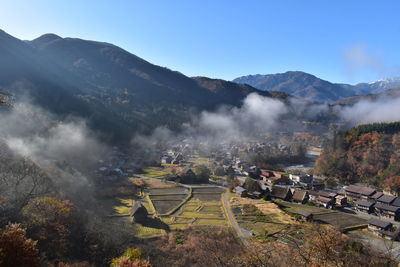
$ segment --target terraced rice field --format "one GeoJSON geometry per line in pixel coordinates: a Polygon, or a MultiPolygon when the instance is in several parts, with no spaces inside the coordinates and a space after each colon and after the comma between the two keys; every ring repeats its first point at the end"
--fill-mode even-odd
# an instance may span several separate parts
{"type": "Polygon", "coordinates": [[[198,199],[201,201],[220,201],[221,195],[224,191],[224,189],[217,187],[206,187],[196,188],[197,187],[193,188],[193,197],[194,199],[198,199]]]}
{"type": "Polygon", "coordinates": [[[220,194],[224,192],[225,190],[221,188],[217,187],[193,187],[192,189],[194,193],[209,192],[216,193],[220,193],[220,194]]]}
{"type": "Polygon", "coordinates": [[[188,197],[190,190],[184,187],[172,187],[170,188],[155,188],[148,190],[148,196],[152,203],[158,215],[159,214],[165,214],[171,211],[177,207],[188,197]]]}
{"type": "Polygon", "coordinates": [[[169,188],[152,188],[145,191],[151,195],[155,195],[172,194],[188,194],[190,190],[184,187],[171,187],[169,188]]]}
{"type": "Polygon", "coordinates": [[[182,202],[182,200],[152,200],[152,202],[158,214],[164,214],[172,210],[182,202]]]}
{"type": "Polygon", "coordinates": [[[144,171],[144,175],[153,178],[160,178],[160,179],[165,177],[165,176],[169,174],[167,171],[162,168],[154,167],[149,167],[142,170],[144,171]]]}
{"type": "Polygon", "coordinates": [[[136,237],[145,239],[147,238],[151,238],[161,236],[166,233],[165,232],[165,231],[161,229],[149,227],[144,226],[140,224],[133,224],[133,233],[136,237]]]}
{"type": "Polygon", "coordinates": [[[297,223],[287,214],[280,209],[276,204],[262,200],[256,200],[245,198],[239,198],[235,197],[231,199],[232,210],[239,224],[239,226],[255,235],[256,238],[265,238],[290,228],[297,223]],[[243,208],[246,206],[251,208],[243,208]]]}
{"type": "Polygon", "coordinates": [[[166,195],[150,195],[150,196],[153,201],[156,200],[181,200],[181,201],[187,197],[189,195],[185,194],[170,194],[166,195]]]}
{"type": "Polygon", "coordinates": [[[226,227],[228,224],[220,201],[201,201],[200,199],[192,198],[177,212],[173,215],[168,223],[172,229],[178,229],[187,227],[191,225],[194,226],[198,225],[201,226],[211,226],[226,227]]]}

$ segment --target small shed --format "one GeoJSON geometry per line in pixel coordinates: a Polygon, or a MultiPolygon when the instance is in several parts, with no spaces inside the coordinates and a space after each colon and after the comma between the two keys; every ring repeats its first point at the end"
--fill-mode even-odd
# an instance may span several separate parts
{"type": "Polygon", "coordinates": [[[303,221],[309,222],[313,221],[313,214],[309,212],[301,210],[296,212],[296,216],[298,216],[302,222],[303,221]]]}

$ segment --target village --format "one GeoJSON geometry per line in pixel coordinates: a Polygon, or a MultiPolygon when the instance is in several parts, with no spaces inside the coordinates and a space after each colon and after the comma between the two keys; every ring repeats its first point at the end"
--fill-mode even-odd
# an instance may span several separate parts
{"type": "MultiPolygon", "coordinates": [[[[384,242],[391,242],[394,248],[399,247],[400,231],[400,198],[364,185],[335,185],[331,189],[324,178],[305,173],[310,168],[304,168],[301,174],[293,168],[274,170],[261,168],[247,159],[242,159],[243,152],[259,151],[266,147],[287,154],[292,152],[290,146],[279,144],[268,144],[264,142],[249,142],[245,143],[221,144],[205,150],[202,144],[192,145],[188,143],[176,144],[170,148],[159,149],[151,152],[153,156],[151,164],[138,157],[133,158],[115,148],[108,158],[99,160],[95,173],[100,185],[122,185],[127,194],[113,196],[111,217],[137,222],[128,226],[138,238],[151,238],[161,235],[167,231],[186,228],[191,226],[232,227],[245,244],[250,239],[261,240],[267,238],[274,238],[287,242],[287,240],[301,240],[297,233],[308,223],[315,223],[331,225],[346,234],[360,236],[374,242],[378,247],[384,242]],[[127,190],[129,183],[121,182],[130,180],[137,189],[127,190]]],[[[313,161],[320,150],[319,146],[309,146],[307,150],[309,161],[313,161]]]]}

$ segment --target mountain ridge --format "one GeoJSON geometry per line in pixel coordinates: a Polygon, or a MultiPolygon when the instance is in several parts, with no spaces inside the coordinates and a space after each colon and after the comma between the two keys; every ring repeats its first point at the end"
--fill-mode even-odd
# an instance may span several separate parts
{"type": "Polygon", "coordinates": [[[380,80],[369,83],[359,83],[354,85],[339,83],[333,83],[319,78],[311,74],[300,71],[288,71],[283,73],[269,74],[264,75],[260,74],[242,76],[235,79],[232,81],[250,85],[261,90],[275,91],[279,91],[287,93],[297,97],[327,103],[337,101],[341,99],[359,95],[379,93],[396,87],[400,87],[400,79],[390,79],[380,80]]]}

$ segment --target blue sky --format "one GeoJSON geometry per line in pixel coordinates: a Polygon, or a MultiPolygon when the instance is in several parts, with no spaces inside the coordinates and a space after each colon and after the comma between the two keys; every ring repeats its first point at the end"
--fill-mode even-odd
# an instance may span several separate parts
{"type": "Polygon", "coordinates": [[[290,70],[302,70],[333,82],[356,83],[362,81],[372,81],[383,77],[400,76],[400,23],[398,16],[400,1],[337,0],[333,1],[315,0],[279,0],[274,1],[262,0],[167,0],[161,1],[143,0],[139,1],[129,0],[58,0],[0,0],[0,28],[21,39],[33,39],[45,33],[55,33],[63,37],[74,37],[111,42],[153,63],[177,70],[189,76],[206,76],[215,78],[232,79],[239,76],[258,73],[265,74],[283,72],[290,70]]]}

